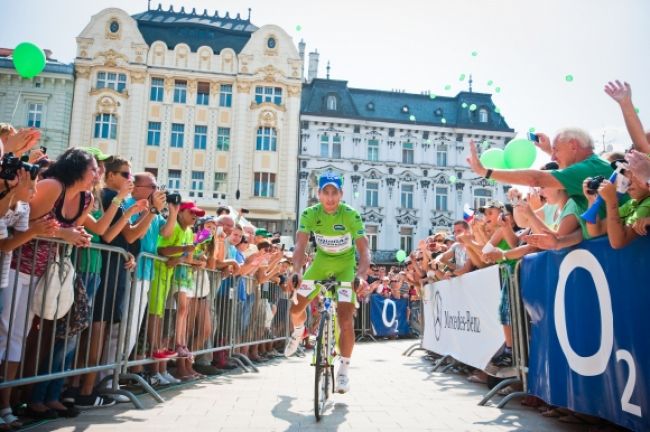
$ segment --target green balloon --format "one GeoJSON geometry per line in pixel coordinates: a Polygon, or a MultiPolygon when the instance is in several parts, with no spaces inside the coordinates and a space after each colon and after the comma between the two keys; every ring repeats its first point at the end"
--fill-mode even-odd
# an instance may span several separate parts
{"type": "Polygon", "coordinates": [[[463,102],[461,105],[462,108],[466,108],[468,107],[467,103],[463,102]]]}
{"type": "Polygon", "coordinates": [[[466,77],[466,76],[463,72],[461,75],[460,73],[459,80],[460,81],[464,81],[466,77]]]}
{"type": "Polygon", "coordinates": [[[445,85],[444,89],[447,90],[447,91],[451,89],[452,87],[450,84],[446,84],[448,85],[445,85]]]}
{"type": "Polygon", "coordinates": [[[414,115],[410,115],[409,118],[410,121],[416,121],[416,117],[414,115]]]}
{"type": "Polygon", "coordinates": [[[476,57],[478,54],[478,52],[476,51],[474,51],[470,54],[474,57],[476,57]]]}
{"type": "Polygon", "coordinates": [[[494,112],[496,113],[500,113],[500,109],[499,107],[495,107],[494,112]]]}
{"type": "Polygon", "coordinates": [[[568,82],[572,82],[574,79],[573,75],[569,74],[565,76],[565,80],[568,82]]]}
{"type": "Polygon", "coordinates": [[[482,148],[484,149],[488,149],[490,145],[490,143],[486,140],[484,140],[481,144],[482,148]]]}
{"type": "Polygon", "coordinates": [[[504,160],[507,168],[514,169],[526,169],[532,166],[536,158],[536,147],[532,142],[527,139],[513,139],[505,146],[504,153],[504,160]]]}
{"type": "Polygon", "coordinates": [[[534,133],[536,129],[534,127],[530,127],[532,128],[529,128],[529,132],[532,133],[534,133]]]}
{"type": "Polygon", "coordinates": [[[496,93],[500,93],[501,92],[501,88],[497,86],[496,88],[495,86],[495,91],[496,93]]]}
{"type": "Polygon", "coordinates": [[[441,123],[446,124],[447,122],[448,121],[444,118],[442,118],[441,121],[441,123]]]}
{"type": "Polygon", "coordinates": [[[471,104],[469,108],[470,111],[475,111],[477,109],[477,105],[475,104],[471,104]]]}
{"type": "Polygon", "coordinates": [[[639,108],[635,107],[635,113],[639,114],[638,113],[640,112],[639,108]]]}
{"type": "Polygon", "coordinates": [[[401,263],[402,262],[406,259],[407,255],[405,251],[403,250],[398,250],[395,255],[396,260],[401,263]]]}
{"type": "Polygon", "coordinates": [[[457,181],[457,177],[453,175],[449,176],[449,181],[452,185],[453,184],[457,181]]]}
{"type": "Polygon", "coordinates": [[[435,94],[431,94],[429,95],[430,99],[435,99],[436,97],[436,95],[435,94]]]}
{"type": "Polygon", "coordinates": [[[44,51],[33,43],[27,42],[22,42],[13,50],[13,63],[19,75],[24,78],[30,79],[41,73],[45,66],[46,62],[46,57],[44,51]]]}
{"type": "Polygon", "coordinates": [[[481,155],[480,160],[482,164],[485,168],[492,169],[505,169],[506,167],[504,156],[504,150],[497,148],[492,148],[487,150],[481,155]]]}
{"type": "Polygon", "coordinates": [[[488,86],[492,86],[493,84],[493,80],[488,80],[487,83],[488,86]]]}

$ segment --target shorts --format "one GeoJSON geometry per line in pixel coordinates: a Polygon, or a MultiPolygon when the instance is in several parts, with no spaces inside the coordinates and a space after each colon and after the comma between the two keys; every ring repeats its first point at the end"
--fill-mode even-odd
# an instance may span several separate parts
{"type": "Polygon", "coordinates": [[[125,261],[121,254],[115,254],[109,257],[108,252],[102,251],[102,262],[110,264],[103,267],[101,279],[93,304],[93,322],[106,322],[117,323],[121,322],[123,312],[124,300],[126,291],[130,286],[127,287],[127,271],[124,270],[125,261]]]}
{"type": "Polygon", "coordinates": [[[149,315],[154,315],[159,317],[163,317],[167,299],[171,285],[171,280],[173,276],[173,270],[167,268],[166,264],[156,261],[154,264],[153,278],[149,292],[149,315]]]}
{"type": "Polygon", "coordinates": [[[316,257],[305,273],[303,277],[304,280],[324,280],[333,277],[342,282],[353,282],[355,275],[355,267],[356,263],[353,255],[350,260],[349,258],[333,257],[317,254],[316,257]]]}
{"type": "MultiPolygon", "coordinates": [[[[351,282],[343,282],[336,288],[336,300],[341,303],[348,302],[356,305],[357,301],[356,293],[352,287],[351,282]]],[[[301,285],[296,292],[297,294],[310,300],[316,299],[320,291],[320,287],[316,287],[313,280],[303,280],[301,285]]]]}

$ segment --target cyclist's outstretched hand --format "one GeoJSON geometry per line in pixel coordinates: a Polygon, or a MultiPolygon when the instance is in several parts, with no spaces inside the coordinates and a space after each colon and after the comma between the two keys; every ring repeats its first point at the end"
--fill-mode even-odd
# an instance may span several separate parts
{"type": "Polygon", "coordinates": [[[369,290],[369,286],[366,280],[362,278],[356,277],[355,280],[355,289],[356,293],[359,298],[365,298],[368,294],[369,290]]]}

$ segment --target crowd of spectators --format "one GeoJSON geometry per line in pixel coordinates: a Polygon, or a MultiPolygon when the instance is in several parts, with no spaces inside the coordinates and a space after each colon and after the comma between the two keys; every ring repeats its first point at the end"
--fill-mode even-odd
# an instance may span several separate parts
{"type": "MultiPolygon", "coordinates": [[[[242,345],[233,352],[259,364],[280,356],[281,342],[272,342],[285,334],[282,324],[287,322],[286,283],[290,269],[290,253],[281,245],[280,233],[271,234],[262,228],[255,228],[244,217],[246,211],[220,207],[215,216],[159,186],[155,176],[147,172],[133,173],[129,160],[118,155],[108,155],[96,148],[69,148],[55,160],[48,159],[47,149],[37,146],[41,135],[37,129],[16,130],[10,125],[1,123],[0,208],[0,250],[2,254],[0,273],[0,370],[4,381],[109,364],[118,357],[118,334],[126,327],[126,350],[131,359],[155,359],[131,369],[152,386],[168,385],[221,373],[236,366],[226,349],[195,356],[193,352],[229,345],[235,332],[242,345]],[[68,259],[74,265],[74,304],[64,316],[43,312],[61,305],[62,299],[38,292],[42,280],[52,283],[55,263],[68,259]],[[237,305],[236,316],[232,316],[234,298],[237,305]]],[[[0,390],[0,431],[22,426],[18,413],[35,420],[77,416],[81,410],[109,406],[127,398],[118,394],[108,395],[110,389],[98,385],[107,372],[95,368],[82,375],[41,381],[25,388],[6,387],[0,390]],[[16,414],[11,408],[24,403],[27,408],[16,414]]]]}

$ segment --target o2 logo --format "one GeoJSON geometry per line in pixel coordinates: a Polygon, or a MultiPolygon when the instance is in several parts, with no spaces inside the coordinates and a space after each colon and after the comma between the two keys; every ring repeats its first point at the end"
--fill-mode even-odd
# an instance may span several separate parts
{"type": "Polygon", "coordinates": [[[390,299],[384,299],[383,307],[382,312],[382,320],[385,327],[392,329],[397,329],[399,324],[397,317],[397,307],[394,301],[390,299]],[[387,311],[389,306],[389,304],[392,309],[392,317],[389,322],[387,317],[388,313],[387,311]]]}
{"type": "MultiPolygon", "coordinates": [[[[581,249],[570,252],[560,264],[558,282],[554,302],[554,324],[561,349],[566,358],[571,370],[583,376],[596,376],[605,372],[613,348],[614,336],[613,315],[610,292],[605,274],[597,259],[588,250],[581,249]],[[567,278],[576,268],[582,268],[588,271],[595,284],[600,313],[601,331],[601,338],[598,351],[589,356],[581,356],[574,351],[569,341],[566,322],[565,297],[567,278]]],[[[636,380],[636,368],[634,358],[629,351],[621,349],[616,351],[616,361],[624,361],[629,367],[629,376],[621,397],[621,410],[642,418],[641,407],[630,402],[636,380]]]]}

